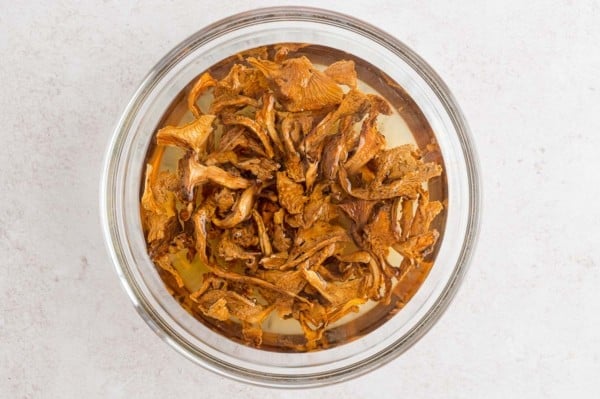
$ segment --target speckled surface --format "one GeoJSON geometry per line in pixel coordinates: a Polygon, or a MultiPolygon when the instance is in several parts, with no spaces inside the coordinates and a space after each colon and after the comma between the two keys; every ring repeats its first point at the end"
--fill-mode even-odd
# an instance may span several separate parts
{"type": "MultiPolygon", "coordinates": [[[[479,153],[484,186],[483,219],[480,242],[470,272],[454,303],[433,330],[401,358],[366,376],[344,384],[304,392],[275,391],[235,383],[204,370],[175,353],[147,327],[131,305],[106,255],[99,221],[98,194],[102,159],[112,128],[140,80],[165,52],[202,26],[249,7],[249,1],[207,2],[61,2],[0,2],[0,124],[4,150],[0,152],[0,265],[0,398],[143,398],[175,397],[246,398],[284,397],[317,398],[407,397],[416,398],[596,397],[600,391],[600,170],[600,3],[592,1],[509,1],[505,2],[385,1],[336,3],[304,0],[303,4],[327,7],[371,21],[396,36],[422,55],[440,74],[454,92],[471,125],[479,153]]],[[[253,6],[292,3],[285,1],[253,1],[253,6]]]]}

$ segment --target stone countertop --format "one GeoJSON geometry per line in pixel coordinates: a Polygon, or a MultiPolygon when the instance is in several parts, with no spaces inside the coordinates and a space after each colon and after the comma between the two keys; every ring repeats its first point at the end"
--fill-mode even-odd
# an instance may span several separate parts
{"type": "Polygon", "coordinates": [[[471,125],[480,160],[484,193],[481,235],[470,271],[454,302],[436,326],[403,356],[376,371],[348,383],[306,391],[275,391],[236,383],[197,367],[159,340],[136,313],[119,282],[105,250],[99,219],[99,179],[104,152],[116,121],[142,77],[172,47],[198,29],[225,16],[254,7],[294,3],[286,1],[233,2],[180,1],[68,2],[4,2],[0,16],[0,126],[5,149],[0,152],[0,247],[2,251],[0,287],[0,398],[113,398],[194,397],[395,398],[406,395],[412,398],[596,397],[600,391],[600,163],[600,3],[592,1],[417,1],[329,2],[306,0],[302,4],[334,9],[372,22],[405,42],[431,64],[451,88],[471,125]]]}

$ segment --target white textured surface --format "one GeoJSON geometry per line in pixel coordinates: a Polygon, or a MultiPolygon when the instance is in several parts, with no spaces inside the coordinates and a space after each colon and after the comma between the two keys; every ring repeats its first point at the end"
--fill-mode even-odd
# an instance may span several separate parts
{"type": "Polygon", "coordinates": [[[302,1],[306,4],[331,8],[371,21],[401,39],[425,58],[443,77],[461,104],[474,133],[481,164],[485,198],[480,243],[466,282],[449,310],[427,336],[402,357],[371,374],[348,383],[304,392],[273,391],[235,383],[210,373],[189,362],[159,340],[135,312],[121,286],[105,251],[98,217],[98,184],[103,154],[115,122],[142,77],[165,52],[196,30],[227,15],[253,7],[289,3],[285,1],[270,1],[184,2],[37,2],[0,2],[0,126],[4,150],[0,152],[0,263],[0,398],[246,397],[356,398],[596,397],[600,391],[600,171],[600,3],[592,1],[403,1],[346,2],[338,7],[323,1],[302,1]]]}

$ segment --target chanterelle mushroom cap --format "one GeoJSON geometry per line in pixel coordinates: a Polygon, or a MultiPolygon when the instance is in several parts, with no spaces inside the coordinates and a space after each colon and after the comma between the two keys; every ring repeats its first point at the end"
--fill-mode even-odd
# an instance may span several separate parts
{"type": "Polygon", "coordinates": [[[162,145],[175,146],[194,151],[196,153],[205,153],[205,145],[209,137],[213,130],[212,124],[216,115],[203,115],[181,127],[168,126],[163,128],[158,131],[156,136],[157,144],[162,145]]]}
{"type": "Polygon", "coordinates": [[[288,110],[293,112],[319,109],[338,104],[342,101],[343,92],[333,79],[313,67],[312,63],[305,57],[294,58],[285,60],[280,64],[266,60],[259,60],[250,56],[247,61],[263,73],[276,93],[277,98],[288,110]]]}

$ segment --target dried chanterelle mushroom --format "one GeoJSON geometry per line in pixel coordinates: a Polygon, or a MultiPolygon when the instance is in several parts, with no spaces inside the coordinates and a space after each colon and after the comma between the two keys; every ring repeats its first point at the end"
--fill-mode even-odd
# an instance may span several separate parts
{"type": "Polygon", "coordinates": [[[392,112],[384,98],[358,91],[354,61],[341,60],[320,71],[305,57],[291,57],[282,45],[270,61],[266,55],[243,58],[220,81],[205,72],[188,92],[187,105],[194,119],[188,125],[163,127],[156,133],[157,146],[176,146],[185,152],[176,173],[160,170],[156,164],[147,166],[144,191],[141,200],[143,225],[149,253],[174,293],[186,308],[216,321],[239,323],[245,343],[259,347],[263,337],[261,325],[271,313],[285,319],[293,318],[301,325],[306,341],[293,349],[300,351],[325,347],[324,333],[330,325],[370,300],[389,303],[393,286],[412,268],[424,266],[439,234],[429,226],[443,207],[439,201],[430,201],[426,182],[442,173],[441,165],[424,162],[418,148],[409,144],[389,149],[376,121],[392,112]],[[213,98],[205,112],[198,104],[198,98],[209,93],[213,98]],[[400,264],[392,264],[387,260],[392,249],[404,257],[400,264]]]}

